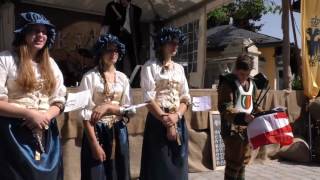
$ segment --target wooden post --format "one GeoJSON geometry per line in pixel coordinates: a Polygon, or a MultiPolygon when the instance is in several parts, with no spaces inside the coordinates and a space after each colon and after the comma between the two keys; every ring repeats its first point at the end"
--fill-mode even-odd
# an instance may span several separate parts
{"type": "Polygon", "coordinates": [[[284,88],[290,91],[291,89],[292,91],[292,76],[290,64],[290,46],[289,27],[289,4],[290,0],[282,0],[282,22],[283,38],[282,51],[282,55],[284,70],[283,75],[284,73],[284,88]]]}
{"type": "Polygon", "coordinates": [[[12,32],[14,31],[15,25],[15,13],[14,15],[15,5],[11,2],[9,1],[2,4],[0,2],[0,51],[6,50],[11,48],[12,46],[12,42],[14,38],[14,34],[12,32]]]}
{"type": "Polygon", "coordinates": [[[295,24],[295,21],[293,13],[293,3],[294,1],[292,0],[290,8],[290,12],[291,22],[292,29],[294,40],[294,55],[297,61],[298,70],[297,75],[301,77],[302,77],[302,65],[300,53],[300,50],[298,46],[297,36],[295,24]]]}

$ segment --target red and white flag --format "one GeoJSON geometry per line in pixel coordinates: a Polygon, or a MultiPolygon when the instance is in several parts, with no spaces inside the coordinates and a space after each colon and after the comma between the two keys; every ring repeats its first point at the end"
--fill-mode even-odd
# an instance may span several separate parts
{"type": "Polygon", "coordinates": [[[276,112],[274,113],[268,114],[260,116],[256,118],[248,125],[247,132],[249,140],[254,149],[264,145],[271,144],[290,145],[293,141],[293,135],[291,126],[290,126],[287,114],[284,112],[276,112]]]}

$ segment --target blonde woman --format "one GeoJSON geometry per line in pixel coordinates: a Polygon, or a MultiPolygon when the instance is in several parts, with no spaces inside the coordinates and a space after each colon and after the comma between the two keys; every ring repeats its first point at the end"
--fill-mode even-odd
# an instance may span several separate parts
{"type": "Polygon", "coordinates": [[[11,180],[57,180],[63,178],[62,169],[61,150],[57,126],[55,119],[62,111],[64,106],[66,89],[63,83],[63,77],[61,72],[53,59],[49,56],[49,49],[53,44],[55,37],[55,28],[43,15],[33,12],[21,13],[18,23],[18,28],[15,32],[15,38],[13,44],[13,50],[0,52],[0,57],[0,148],[0,179],[11,180]]]}

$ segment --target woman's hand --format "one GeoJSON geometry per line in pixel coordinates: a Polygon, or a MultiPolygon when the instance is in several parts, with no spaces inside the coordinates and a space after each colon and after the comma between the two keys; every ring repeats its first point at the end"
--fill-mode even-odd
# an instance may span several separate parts
{"type": "Polygon", "coordinates": [[[96,106],[93,110],[91,116],[90,122],[93,124],[96,124],[101,118],[107,114],[110,108],[111,108],[109,104],[101,104],[103,105],[96,106]]]}
{"type": "Polygon", "coordinates": [[[163,114],[162,114],[160,118],[161,123],[166,127],[169,127],[167,125],[169,121],[170,121],[167,113],[163,114]]]}
{"type": "Polygon", "coordinates": [[[168,114],[162,115],[162,119],[161,121],[165,127],[168,127],[175,126],[179,119],[178,114],[176,113],[172,113],[168,114]]]}
{"type": "Polygon", "coordinates": [[[92,147],[92,154],[93,158],[101,162],[104,162],[106,159],[106,155],[102,147],[98,144],[97,144],[93,146],[92,147]]]}
{"type": "Polygon", "coordinates": [[[175,126],[170,126],[172,127],[168,127],[167,130],[167,137],[169,141],[176,141],[177,139],[177,132],[175,126]]]}
{"type": "Polygon", "coordinates": [[[45,129],[47,128],[49,124],[51,119],[50,119],[46,113],[40,112],[35,110],[29,109],[26,114],[25,122],[22,124],[25,125],[30,129],[32,130],[39,129],[45,129]]]}
{"type": "Polygon", "coordinates": [[[52,115],[48,112],[43,112],[42,114],[44,115],[46,124],[45,129],[48,129],[51,121],[54,117],[52,117],[52,115]]]}
{"type": "Polygon", "coordinates": [[[169,119],[168,126],[172,126],[176,125],[177,121],[178,123],[179,118],[177,113],[170,113],[168,116],[169,119]]]}

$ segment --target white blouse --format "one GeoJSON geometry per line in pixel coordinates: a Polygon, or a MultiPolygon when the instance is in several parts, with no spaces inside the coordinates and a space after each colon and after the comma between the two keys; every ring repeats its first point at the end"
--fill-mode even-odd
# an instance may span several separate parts
{"type": "Polygon", "coordinates": [[[184,69],[181,65],[174,62],[172,68],[165,68],[159,60],[149,60],[143,65],[141,72],[141,87],[143,90],[144,97],[144,101],[147,102],[151,100],[155,100],[159,105],[160,107],[165,108],[169,108],[170,111],[175,111],[180,107],[180,102],[184,102],[188,104],[192,101],[190,97],[188,84],[185,76],[184,69]]]}
{"type": "MultiPolygon", "coordinates": [[[[51,57],[50,59],[51,67],[53,71],[56,81],[56,88],[51,96],[41,93],[41,89],[30,92],[26,92],[22,90],[16,82],[18,70],[17,69],[18,58],[16,54],[10,51],[4,51],[0,53],[0,100],[8,100],[8,102],[19,107],[31,109],[35,109],[41,111],[45,111],[49,109],[51,104],[56,103],[65,103],[66,88],[63,83],[63,76],[59,68],[55,62],[51,57]]],[[[36,78],[39,82],[43,81],[41,78],[40,69],[39,65],[33,61],[32,67],[33,66],[36,78]]]]}
{"type": "MultiPolygon", "coordinates": [[[[104,93],[105,85],[104,81],[96,67],[85,74],[82,79],[79,89],[80,91],[89,90],[91,94],[88,105],[81,111],[81,115],[84,120],[90,120],[92,112],[92,110],[94,107],[104,103],[109,103],[122,106],[128,106],[131,104],[130,87],[129,81],[126,75],[121,72],[116,71],[115,79],[115,83],[107,83],[110,90],[109,97],[104,93]]],[[[100,121],[108,121],[118,119],[120,117],[107,115],[103,117],[100,121]]]]}

